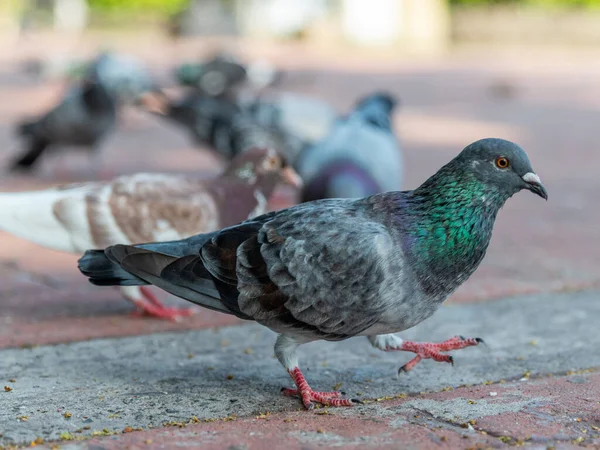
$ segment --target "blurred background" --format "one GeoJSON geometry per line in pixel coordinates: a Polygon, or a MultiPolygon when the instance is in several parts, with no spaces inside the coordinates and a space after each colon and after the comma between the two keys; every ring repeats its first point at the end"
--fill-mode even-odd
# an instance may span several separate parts
{"type": "MultiPolygon", "coordinates": [[[[155,84],[168,92],[180,92],[188,72],[220,52],[232,55],[252,73],[254,83],[245,83],[240,93],[286,92],[324,102],[337,114],[347,114],[359,98],[377,91],[391,92],[398,100],[392,123],[402,151],[402,188],[413,189],[475,139],[495,136],[515,141],[528,152],[534,167],[550,191],[547,204],[528,194],[519,194],[501,211],[489,251],[479,271],[450,301],[473,301],[526,292],[573,290],[598,285],[600,278],[600,152],[598,148],[600,113],[600,0],[104,0],[1,0],[0,9],[0,163],[3,167],[23,149],[14,127],[21,119],[43,113],[57,103],[101,51],[130,57],[144,66],[155,84]]],[[[0,339],[19,341],[19,331],[42,320],[84,321],[94,315],[106,321],[136,320],[118,315],[130,307],[116,294],[91,287],[75,268],[76,256],[48,250],[0,232],[0,339]]],[[[227,163],[220,155],[192,141],[184,131],[139,108],[134,101],[124,104],[116,128],[103,145],[103,166],[112,176],[143,171],[179,172],[213,176],[227,163]]],[[[86,155],[74,151],[67,156],[69,171],[59,174],[58,154],[48,154],[32,174],[2,173],[0,189],[5,191],[27,190],[90,179],[86,155]]],[[[297,202],[295,191],[283,186],[272,199],[271,207],[278,208],[297,202]]],[[[176,325],[154,321],[153,329],[165,329],[176,325]]],[[[115,324],[114,335],[129,332],[115,324]]],[[[194,325],[195,318],[176,327],[194,325]]],[[[317,131],[317,140],[327,131],[317,131]]]]}

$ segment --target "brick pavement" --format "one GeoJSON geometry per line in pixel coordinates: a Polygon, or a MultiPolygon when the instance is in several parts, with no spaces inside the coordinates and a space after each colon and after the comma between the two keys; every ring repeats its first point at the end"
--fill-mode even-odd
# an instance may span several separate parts
{"type": "MultiPolygon", "coordinates": [[[[509,296],[525,299],[536,293],[562,293],[568,297],[579,291],[593,291],[600,286],[600,209],[596,208],[600,192],[600,153],[596,148],[600,103],[600,66],[585,56],[558,57],[467,53],[434,61],[374,58],[368,65],[343,54],[330,58],[308,51],[296,52],[292,61],[284,49],[270,48],[264,51],[284,67],[294,68],[287,81],[290,89],[322,97],[344,111],[356,97],[373,89],[387,88],[403,99],[395,122],[405,150],[407,189],[415,186],[468,143],[481,137],[496,136],[515,140],[527,150],[551,197],[547,204],[524,192],[510,201],[500,214],[488,254],[478,272],[451,298],[451,304],[475,304],[509,296]]],[[[174,443],[211,448],[276,446],[285,440],[293,448],[385,446],[452,447],[496,446],[519,443],[536,446],[597,445],[599,379],[595,373],[539,379],[493,387],[498,396],[508,388],[516,406],[496,414],[474,413],[475,431],[449,423],[447,418],[431,412],[436,404],[456,409],[459,398],[490,402],[481,386],[419,396],[421,412],[413,412],[413,398],[369,404],[352,412],[335,412],[325,416],[289,411],[277,412],[257,420],[254,413],[242,415],[233,423],[220,421],[95,438],[86,442],[60,443],[68,448],[128,446],[158,448],[174,443]]],[[[129,306],[115,290],[91,287],[75,270],[76,257],[46,250],[2,233],[0,252],[0,348],[75,342],[106,337],[147,336],[156,332],[181,332],[239,323],[234,319],[205,311],[178,324],[128,317],[129,306]]],[[[106,164],[115,174],[146,170],[190,171],[191,166],[208,175],[218,170],[222,163],[210,154],[193,149],[184,134],[152,118],[137,115],[134,125],[122,126],[106,144],[106,164]]],[[[4,54],[0,77],[0,164],[16,148],[10,127],[20,117],[50,104],[61,88],[59,83],[41,83],[17,75],[17,56],[4,54]]],[[[0,186],[3,190],[31,189],[54,184],[49,162],[39,180],[3,176],[0,186]]],[[[163,72],[179,53],[152,51],[147,46],[128,46],[146,57],[163,72]]],[[[73,157],[70,180],[86,178],[85,158],[73,157]]],[[[280,207],[293,201],[293,193],[284,189],[277,194],[272,207],[280,207]]],[[[571,330],[556,327],[556,338],[569,339],[571,330]]],[[[559,363],[551,372],[564,373],[573,368],[559,363]]],[[[509,349],[500,360],[518,356],[516,349],[509,349]]],[[[590,362],[577,368],[588,369],[600,364],[590,362]]],[[[586,302],[580,302],[578,308],[586,314],[586,302]]],[[[527,334],[527,326],[518,328],[518,333],[527,334]]],[[[275,363],[268,371],[280,371],[275,363]]],[[[247,48],[256,55],[261,49],[247,48]]],[[[359,367],[347,367],[350,374],[359,367]]],[[[195,389],[203,389],[199,379],[195,389]]],[[[481,356],[478,349],[468,352],[481,356]]],[[[282,374],[279,383],[288,382],[282,374]]]]}

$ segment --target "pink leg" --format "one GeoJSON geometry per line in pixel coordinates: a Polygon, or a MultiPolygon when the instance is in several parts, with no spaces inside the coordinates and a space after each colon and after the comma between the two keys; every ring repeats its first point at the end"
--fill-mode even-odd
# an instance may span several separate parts
{"type": "Polygon", "coordinates": [[[387,347],[382,349],[386,351],[407,351],[416,353],[415,357],[399,369],[398,373],[410,371],[418,363],[423,359],[432,359],[439,362],[447,362],[453,364],[453,357],[440,352],[444,352],[461,349],[472,346],[475,346],[484,341],[480,338],[465,338],[461,336],[456,336],[445,341],[438,343],[424,343],[409,341],[403,341],[399,347],[387,347]]]}
{"type": "Polygon", "coordinates": [[[360,401],[353,399],[343,399],[337,398],[344,393],[336,392],[323,392],[313,391],[308,384],[298,366],[293,369],[288,371],[294,382],[297,387],[296,389],[284,388],[282,390],[283,395],[298,396],[301,398],[305,408],[310,410],[314,408],[314,401],[323,405],[336,407],[347,406],[351,406],[355,403],[361,403],[360,401]]]}
{"type": "Polygon", "coordinates": [[[134,315],[138,316],[143,315],[176,321],[183,317],[191,316],[197,312],[195,310],[187,308],[177,308],[167,307],[146,287],[140,287],[140,292],[147,301],[133,300],[139,311],[134,311],[134,315]]]}

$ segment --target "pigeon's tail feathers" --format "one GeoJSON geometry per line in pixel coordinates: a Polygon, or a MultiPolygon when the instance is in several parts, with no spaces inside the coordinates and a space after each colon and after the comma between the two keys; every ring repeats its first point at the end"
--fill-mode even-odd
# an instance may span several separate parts
{"type": "Polygon", "coordinates": [[[32,169],[39,158],[48,146],[48,142],[44,139],[40,138],[32,137],[28,150],[23,154],[13,161],[10,167],[10,171],[28,171],[32,169]]]}
{"type": "Polygon", "coordinates": [[[104,250],[87,250],[84,254],[78,261],[78,268],[84,275],[88,277],[90,282],[95,285],[104,286],[141,286],[150,284],[130,273],[125,270],[117,263],[108,258],[104,250]]]}
{"type": "Polygon", "coordinates": [[[84,202],[77,202],[77,197],[84,194],[79,194],[78,189],[53,188],[47,190],[27,192],[12,192],[0,193],[0,229],[7,232],[45,247],[56,250],[70,252],[78,252],[93,245],[89,233],[84,202]],[[80,247],[77,243],[83,239],[80,247]]]}
{"type": "Polygon", "coordinates": [[[123,245],[116,245],[107,248],[104,252],[105,260],[96,253],[86,252],[79,265],[81,272],[88,276],[93,284],[100,284],[105,279],[105,284],[122,285],[136,278],[160,288],[174,295],[210,309],[230,314],[233,312],[221,302],[219,292],[214,284],[211,276],[205,268],[197,254],[180,257],[160,253],[135,246],[123,245]],[[123,274],[112,265],[116,265],[120,269],[128,274],[123,274]],[[85,260],[86,256],[93,258],[89,262],[85,260]]]}

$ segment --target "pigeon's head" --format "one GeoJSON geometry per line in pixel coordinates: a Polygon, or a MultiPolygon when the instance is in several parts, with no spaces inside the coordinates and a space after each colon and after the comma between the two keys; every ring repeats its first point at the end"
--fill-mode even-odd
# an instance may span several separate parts
{"type": "Polygon", "coordinates": [[[375,92],[363,97],[357,101],[356,110],[361,110],[373,108],[378,108],[384,110],[387,114],[391,114],[394,109],[398,104],[398,100],[395,96],[388,92],[380,91],[382,92],[375,92]]]}
{"type": "Polygon", "coordinates": [[[364,97],[358,101],[354,110],[350,115],[350,117],[357,117],[376,127],[386,130],[391,130],[391,122],[392,114],[398,102],[396,98],[390,94],[385,92],[376,92],[364,97]]]}
{"type": "Polygon", "coordinates": [[[469,145],[455,158],[453,166],[455,170],[467,170],[487,185],[503,191],[510,196],[523,189],[529,190],[547,200],[547,192],[539,177],[533,170],[528,157],[524,150],[517,145],[509,141],[496,138],[485,138],[477,141],[469,145]]]}
{"type": "Polygon", "coordinates": [[[296,172],[284,159],[277,151],[272,148],[265,148],[255,147],[235,157],[230,164],[224,173],[224,176],[233,177],[242,180],[246,183],[253,185],[263,183],[270,184],[275,183],[281,180],[297,188],[301,188],[303,184],[301,178],[296,172]]]}

